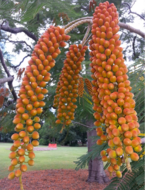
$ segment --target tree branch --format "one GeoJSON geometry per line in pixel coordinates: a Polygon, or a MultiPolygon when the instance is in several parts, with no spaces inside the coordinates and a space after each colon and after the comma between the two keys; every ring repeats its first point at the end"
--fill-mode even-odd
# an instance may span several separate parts
{"type": "Polygon", "coordinates": [[[138,14],[139,13],[133,12],[132,13],[131,8],[129,4],[127,3],[122,3],[122,5],[127,5],[129,10],[129,15],[131,13],[137,15],[138,16],[145,21],[145,18],[138,14]]]}
{"type": "Polygon", "coordinates": [[[127,24],[120,22],[119,21],[119,26],[122,28],[129,30],[129,31],[137,34],[144,38],[145,38],[145,33],[141,31],[140,30],[133,27],[127,24]]]}
{"type": "Polygon", "coordinates": [[[91,24],[89,22],[88,25],[86,32],[82,41],[82,45],[83,47],[85,43],[91,29],[91,24]]]}
{"type": "MultiPolygon", "coordinates": [[[[8,77],[12,77],[11,76],[5,63],[3,57],[1,49],[0,50],[0,59],[3,67],[8,77]]],[[[10,90],[12,94],[15,101],[17,100],[17,96],[12,84],[12,81],[9,81],[8,84],[10,90]]]]}
{"type": "Polygon", "coordinates": [[[74,124],[76,124],[74,123],[87,127],[88,128],[90,127],[81,123],[72,121],[74,124]]]}
{"type": "Polygon", "coordinates": [[[133,41],[133,45],[132,43],[133,47],[133,54],[135,58],[136,58],[140,57],[136,54],[135,49],[135,41],[137,36],[134,36],[133,41]]]}
{"type": "Polygon", "coordinates": [[[34,49],[28,44],[24,41],[16,41],[10,40],[7,38],[8,39],[4,38],[2,39],[7,40],[10,42],[15,43],[23,43],[27,45],[32,51],[34,49]]]}
{"type": "Polygon", "coordinates": [[[26,55],[18,65],[14,66],[15,65],[11,66],[10,67],[15,69],[20,66],[27,57],[32,56],[28,54],[29,55],[26,55]]]}
{"type": "Polygon", "coordinates": [[[0,79],[0,85],[6,82],[8,82],[13,81],[14,77],[12,76],[8,77],[7,77],[0,79]]]}
{"type": "Polygon", "coordinates": [[[0,29],[11,33],[15,34],[23,32],[28,36],[35,41],[37,41],[37,37],[33,34],[27,30],[21,27],[13,28],[12,29],[9,25],[9,22],[5,20],[0,26],[0,29]]]}
{"type": "MultiPolygon", "coordinates": [[[[92,25],[92,18],[94,17],[82,17],[82,18],[75,20],[69,23],[65,26],[64,25],[65,32],[66,34],[70,32],[70,31],[76,27],[77,27],[82,24],[87,23],[91,23],[92,25]]],[[[129,30],[129,31],[137,34],[144,38],[145,38],[145,33],[141,31],[140,30],[133,27],[127,24],[120,22],[117,24],[122,28],[129,30]]]]}

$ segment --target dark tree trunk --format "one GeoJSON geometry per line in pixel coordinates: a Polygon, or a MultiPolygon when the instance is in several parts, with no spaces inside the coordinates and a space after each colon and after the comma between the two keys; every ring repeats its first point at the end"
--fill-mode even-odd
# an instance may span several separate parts
{"type": "MultiPolygon", "coordinates": [[[[107,177],[103,168],[103,163],[101,159],[101,156],[99,156],[94,159],[95,160],[90,160],[88,168],[89,172],[88,178],[87,181],[90,182],[97,182],[102,184],[105,183],[109,182],[109,178],[107,177]]],[[[96,136],[96,130],[94,129],[92,130],[87,132],[88,146],[88,151],[89,153],[92,149],[92,146],[97,143],[90,137],[96,136]]],[[[94,126],[94,121],[92,120],[88,120],[87,124],[90,128],[94,126]]]]}

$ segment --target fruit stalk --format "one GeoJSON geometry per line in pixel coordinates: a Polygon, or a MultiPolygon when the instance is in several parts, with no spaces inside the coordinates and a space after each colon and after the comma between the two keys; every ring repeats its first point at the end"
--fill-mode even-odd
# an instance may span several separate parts
{"type": "Polygon", "coordinates": [[[24,190],[23,187],[22,179],[22,175],[20,175],[19,179],[20,185],[20,189],[23,190],[24,190]]]}

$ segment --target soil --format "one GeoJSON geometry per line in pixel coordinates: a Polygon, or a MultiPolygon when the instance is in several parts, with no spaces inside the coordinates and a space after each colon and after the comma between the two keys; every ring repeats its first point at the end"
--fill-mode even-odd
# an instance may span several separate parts
{"type": "MultiPolygon", "coordinates": [[[[102,190],[110,183],[104,184],[100,184],[95,182],[91,183],[86,182],[88,175],[88,171],[86,170],[81,170],[77,171],[68,169],[52,170],[46,170],[32,171],[24,173],[23,172],[22,178],[24,190],[36,190],[34,189],[41,190],[102,190]]],[[[4,178],[0,180],[0,190],[20,190],[20,186],[18,177],[13,179],[14,180],[9,180],[8,178],[4,178]]],[[[106,174],[108,175],[107,171],[106,174]]]]}

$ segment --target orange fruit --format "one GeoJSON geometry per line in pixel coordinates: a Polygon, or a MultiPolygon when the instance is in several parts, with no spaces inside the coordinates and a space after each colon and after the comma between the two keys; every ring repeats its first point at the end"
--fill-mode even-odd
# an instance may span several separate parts
{"type": "Polygon", "coordinates": [[[8,179],[13,179],[15,176],[15,174],[16,173],[12,172],[8,175],[8,179]]]}
{"type": "Polygon", "coordinates": [[[33,149],[33,145],[32,144],[28,144],[26,148],[27,148],[28,151],[32,151],[33,149]]]}
{"type": "Polygon", "coordinates": [[[9,154],[9,158],[12,159],[16,157],[16,152],[12,152],[9,154]]]}
{"type": "Polygon", "coordinates": [[[11,138],[13,140],[17,140],[19,137],[20,136],[16,133],[12,135],[11,138]]]}
{"type": "Polygon", "coordinates": [[[39,133],[36,131],[32,133],[32,138],[34,139],[38,139],[39,137],[39,133]]]}
{"type": "Polygon", "coordinates": [[[34,127],[32,126],[27,126],[27,131],[31,133],[32,132],[34,131],[34,127]]]}
{"type": "MultiPolygon", "coordinates": [[[[29,152],[28,156],[30,159],[34,159],[35,157],[35,156],[34,152],[29,152]]],[[[32,140],[32,142],[33,142],[33,141],[32,140]]]]}
{"type": "Polygon", "coordinates": [[[32,166],[34,165],[34,161],[30,159],[28,162],[29,165],[32,166]]]}
{"type": "Polygon", "coordinates": [[[21,170],[20,171],[19,169],[15,171],[15,175],[16,177],[20,177],[22,173],[21,170]]]}
{"type": "Polygon", "coordinates": [[[35,123],[34,126],[35,129],[40,129],[41,127],[41,125],[39,123],[35,123]]]}
{"type": "Polygon", "coordinates": [[[21,165],[20,168],[21,171],[23,172],[27,171],[27,166],[25,165],[21,165]]]}
{"type": "Polygon", "coordinates": [[[23,156],[19,156],[19,159],[18,159],[20,163],[24,162],[25,161],[25,157],[23,156]]]}

